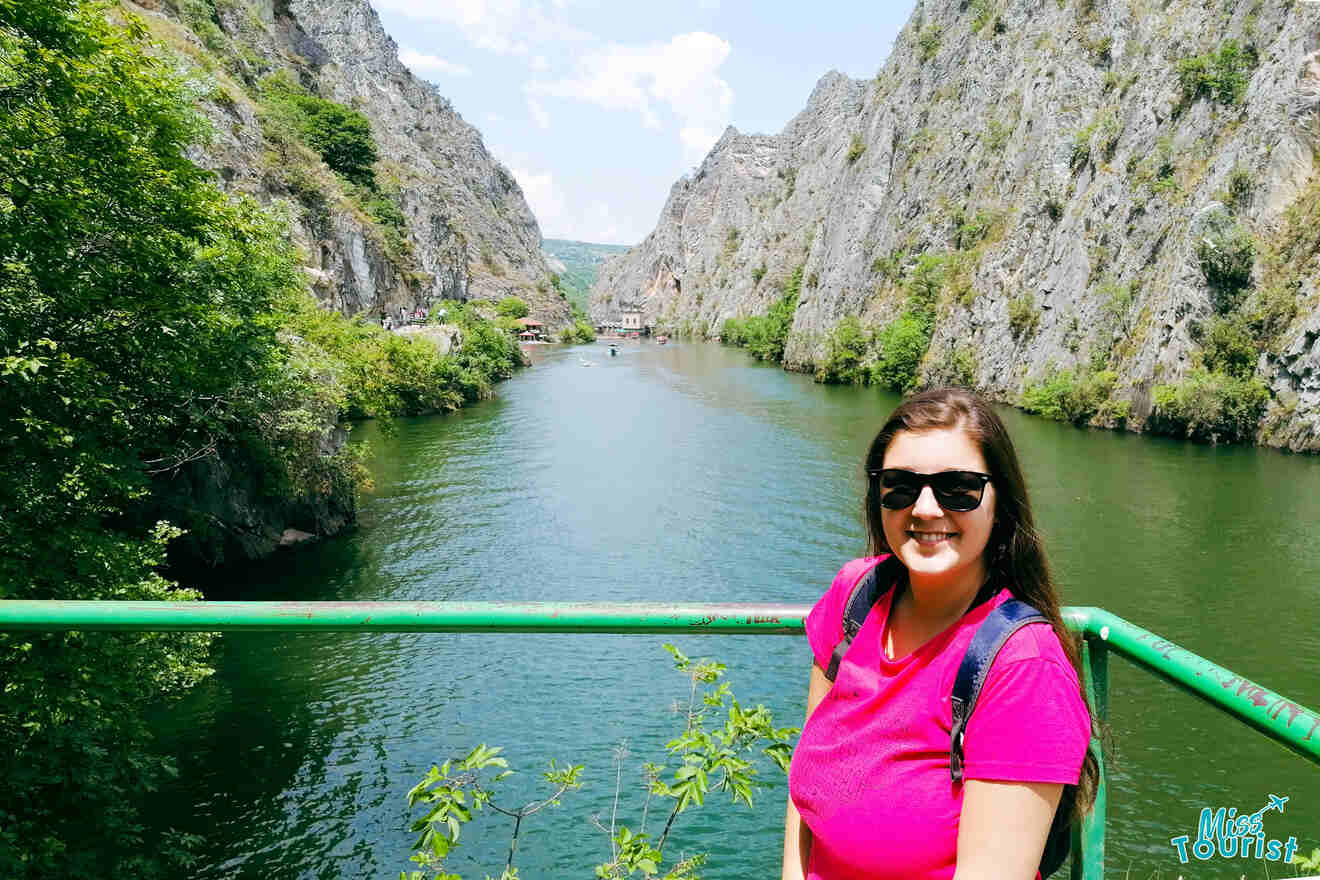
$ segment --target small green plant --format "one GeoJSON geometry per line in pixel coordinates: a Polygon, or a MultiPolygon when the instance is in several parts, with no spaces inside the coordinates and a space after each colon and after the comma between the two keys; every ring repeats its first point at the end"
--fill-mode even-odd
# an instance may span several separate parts
{"type": "Polygon", "coordinates": [[[1320,848],[1314,848],[1309,856],[1299,855],[1294,855],[1290,864],[1297,865],[1302,872],[1310,872],[1320,870],[1320,848]]]}
{"type": "Polygon", "coordinates": [[[741,232],[736,228],[730,228],[726,233],[723,250],[723,254],[725,258],[731,258],[737,251],[741,241],[741,232]]]}
{"type": "Polygon", "coordinates": [[[529,308],[526,302],[519,298],[510,296],[503,299],[496,305],[496,313],[501,317],[517,319],[526,317],[529,313],[529,308]]]}
{"type": "Polygon", "coordinates": [[[993,20],[995,11],[991,0],[972,0],[968,5],[968,11],[972,18],[971,29],[973,33],[979,33],[993,20]]]}
{"type": "Polygon", "coordinates": [[[911,315],[904,315],[882,328],[877,337],[880,350],[879,357],[871,369],[870,381],[891,390],[905,391],[915,387],[917,372],[922,358],[929,347],[932,330],[920,319],[911,315]]]}
{"type": "Polygon", "coordinates": [[[867,353],[869,342],[868,336],[857,317],[850,315],[844,317],[830,333],[826,339],[826,356],[824,361],[816,366],[815,381],[828,384],[864,384],[870,377],[862,365],[867,353]]]}
{"type": "Polygon", "coordinates": [[[1234,105],[1242,102],[1249,79],[1250,72],[1257,62],[1256,53],[1252,47],[1244,49],[1234,40],[1226,40],[1217,50],[1180,60],[1178,64],[1179,81],[1182,91],[1182,104],[1188,105],[1201,98],[1209,98],[1223,104],[1234,105]]]}
{"type": "Polygon", "coordinates": [[[759,284],[766,273],[766,267],[764,262],[752,270],[751,275],[754,284],[759,284]]]}
{"type": "Polygon", "coordinates": [[[954,236],[954,245],[957,250],[966,250],[973,247],[985,238],[995,220],[994,214],[984,211],[978,211],[974,216],[967,216],[964,210],[959,210],[954,213],[953,220],[955,229],[954,236]]]}
{"type": "Polygon", "coordinates": [[[987,125],[985,144],[991,152],[999,152],[1003,150],[1011,134],[1010,127],[993,118],[987,125]]]}
{"type": "Polygon", "coordinates": [[[374,165],[377,159],[377,150],[367,118],[359,112],[339,103],[311,94],[286,73],[270,75],[262,80],[261,88],[267,109],[266,119],[269,124],[286,132],[290,131],[319,153],[326,165],[350,181],[371,188],[375,188],[374,165]]]}
{"type": "Polygon", "coordinates": [[[1008,315],[1011,334],[1015,340],[1031,339],[1039,329],[1040,315],[1034,296],[1028,292],[1012,299],[1008,305],[1008,315]]]}
{"type": "Polygon", "coordinates": [[[847,161],[850,165],[854,163],[866,152],[866,146],[860,135],[854,134],[852,137],[851,143],[846,155],[847,161]]]}
{"type": "Polygon", "coordinates": [[[1094,372],[1065,369],[1053,371],[1039,382],[1029,384],[1024,390],[1021,403],[1024,410],[1055,420],[1081,424],[1092,421],[1109,424],[1125,421],[1129,413],[1128,401],[1114,401],[1112,397],[1118,373],[1108,370],[1094,372]]]}
{"type": "Polygon", "coordinates": [[[1229,203],[1234,209],[1240,211],[1249,207],[1254,193],[1255,184],[1254,177],[1249,169],[1239,166],[1233,169],[1229,176],[1226,187],[1226,191],[1229,203]]]}
{"type": "Polygon", "coordinates": [[[924,63],[930,61],[937,53],[940,47],[942,38],[942,29],[939,25],[933,24],[922,28],[918,37],[917,42],[920,60],[924,63]]]}
{"type": "Polygon", "coordinates": [[[1154,409],[1148,424],[1151,430],[1213,443],[1246,441],[1253,437],[1270,396],[1267,388],[1256,378],[1237,378],[1224,373],[1197,368],[1177,383],[1157,385],[1154,390],[1154,409]]]}
{"type": "Polygon", "coordinates": [[[1061,199],[1052,194],[1048,196],[1043,204],[1042,209],[1052,222],[1056,223],[1062,218],[1064,211],[1064,205],[1061,199]]]}
{"type": "Polygon", "coordinates": [[[1221,315],[1228,313],[1240,302],[1243,291],[1250,285],[1256,250],[1255,240],[1250,233],[1222,211],[1217,211],[1206,220],[1205,231],[1196,248],[1197,260],[1209,287],[1216,312],[1221,315]]]}
{"type": "Polygon", "coordinates": [[[1213,372],[1219,372],[1240,379],[1247,379],[1252,376],[1259,352],[1253,335],[1244,316],[1236,313],[1230,316],[1216,316],[1204,330],[1202,337],[1203,359],[1205,367],[1213,372]]]}
{"type": "MultiPolygon", "coordinates": [[[[743,707],[723,677],[726,665],[707,658],[692,660],[672,645],[665,644],[677,671],[684,673],[690,683],[683,730],[664,747],[670,758],[677,762],[670,776],[664,763],[644,763],[645,796],[637,830],[617,821],[623,791],[623,762],[631,755],[624,743],[615,749],[615,791],[607,826],[601,817],[592,817],[593,825],[607,836],[610,846],[610,860],[595,866],[593,875],[602,880],[624,880],[636,873],[649,880],[699,880],[695,872],[706,860],[705,854],[684,858],[661,876],[665,845],[679,815],[706,805],[708,794],[727,792],[732,802],[752,806],[756,790],[762,787],[758,762],[762,757],[786,774],[797,728],[777,728],[766,706],[743,707]],[[653,803],[669,805],[663,829],[656,839],[646,829],[653,803]]],[[[461,758],[432,767],[408,795],[409,807],[426,806],[427,812],[410,825],[417,834],[411,859],[423,870],[400,874],[400,880],[462,880],[446,866],[446,860],[458,844],[463,826],[486,807],[515,821],[502,880],[517,880],[515,857],[523,820],[549,806],[558,805],[563,794],[581,786],[582,765],[559,766],[552,760],[543,777],[555,790],[549,797],[517,807],[500,806],[495,800],[496,784],[512,773],[499,750],[482,744],[461,758]]]]}

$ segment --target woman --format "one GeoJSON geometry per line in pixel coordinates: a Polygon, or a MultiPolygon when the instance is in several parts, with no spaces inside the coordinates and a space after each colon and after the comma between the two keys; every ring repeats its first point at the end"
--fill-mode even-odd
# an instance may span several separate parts
{"type": "Polygon", "coordinates": [[[866,512],[872,556],[847,563],[805,621],[813,656],[804,729],[792,762],[782,877],[786,880],[849,880],[859,878],[1031,880],[1034,876],[1063,785],[1076,783],[1079,813],[1092,802],[1098,767],[1087,750],[1091,729],[1075,643],[1063,624],[1043,547],[1034,526],[1021,469],[1003,423],[983,400],[965,391],[941,388],[907,398],[884,425],[868,451],[866,512]],[[949,761],[952,683],[975,630],[993,608],[1014,597],[1036,607],[1051,623],[1024,625],[1000,648],[965,731],[963,783],[952,782],[949,761]],[[897,581],[880,597],[844,656],[832,684],[824,672],[842,635],[843,606],[857,581],[890,552],[902,563],[897,581]]]}

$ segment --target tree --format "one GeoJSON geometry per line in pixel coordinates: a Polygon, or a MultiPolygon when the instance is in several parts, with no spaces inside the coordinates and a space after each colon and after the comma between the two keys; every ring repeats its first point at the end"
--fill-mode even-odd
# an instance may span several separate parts
{"type": "MultiPolygon", "coordinates": [[[[120,8],[65,0],[0,0],[0,231],[0,454],[7,476],[0,484],[0,598],[85,599],[194,599],[154,572],[173,529],[134,517],[149,494],[152,476],[253,439],[255,422],[278,404],[285,356],[277,335],[282,315],[301,288],[296,263],[279,226],[249,201],[231,201],[183,153],[204,131],[167,66],[144,53],[145,28],[131,17],[121,26],[106,20],[120,8]]],[[[177,875],[163,854],[179,841],[146,841],[134,804],[171,767],[151,751],[143,707],[190,686],[205,675],[205,635],[42,633],[0,635],[0,778],[0,875],[7,877],[177,875]]]]}

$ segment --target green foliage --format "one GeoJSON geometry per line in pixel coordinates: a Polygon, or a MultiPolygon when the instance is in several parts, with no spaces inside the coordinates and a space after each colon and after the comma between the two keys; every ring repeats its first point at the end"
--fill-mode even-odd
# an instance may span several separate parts
{"type": "Polygon", "coordinates": [[[763,263],[752,270],[751,276],[754,284],[759,284],[766,273],[766,265],[763,263]]]}
{"type": "Polygon", "coordinates": [[[741,239],[741,232],[736,228],[731,228],[727,230],[723,250],[723,255],[725,259],[730,258],[737,252],[741,239]]]}
{"type": "Polygon", "coordinates": [[[588,320],[578,319],[561,333],[561,342],[568,343],[580,343],[584,344],[594,342],[596,338],[595,329],[588,320]]]}
{"type": "Polygon", "coordinates": [[[501,300],[496,306],[496,313],[501,317],[516,319],[527,317],[529,310],[527,303],[520,298],[509,296],[501,300]]]}
{"type": "Polygon", "coordinates": [[[1255,241],[1249,232],[1220,210],[1206,220],[1206,231],[1198,243],[1196,253],[1199,265],[1211,289],[1212,299],[1216,312],[1222,315],[1232,310],[1240,302],[1242,293],[1250,284],[1256,249],[1255,241]]]}
{"type": "Polygon", "coordinates": [[[871,266],[872,271],[885,281],[898,281],[902,279],[907,259],[909,255],[906,249],[898,248],[888,254],[875,257],[871,266]]]}
{"type": "Polygon", "coordinates": [[[1010,331],[1014,339],[1020,340],[1029,339],[1038,331],[1040,319],[1040,312],[1033,295],[1028,292],[1014,298],[1008,303],[1008,314],[1010,331]]]}
{"type": "Polygon", "coordinates": [[[942,28],[938,25],[932,24],[921,29],[917,39],[920,60],[924,63],[930,61],[937,53],[940,47],[942,38],[942,28]]]}
{"type": "Polygon", "coordinates": [[[1236,210],[1243,210],[1249,207],[1255,188],[1255,181],[1252,172],[1246,168],[1239,166],[1231,170],[1227,183],[1227,193],[1229,204],[1236,210]]]}
{"type": "Polygon", "coordinates": [[[1194,370],[1177,383],[1159,385],[1154,388],[1154,410],[1148,423],[1151,430],[1209,442],[1243,442],[1253,438],[1260,419],[1269,400],[1269,392],[1261,382],[1253,378],[1240,378],[1200,368],[1194,370]]]}
{"type": "Polygon", "coordinates": [[[1039,382],[1030,384],[1024,390],[1021,403],[1023,409],[1051,419],[1079,424],[1094,420],[1099,422],[1110,423],[1125,421],[1130,408],[1127,401],[1113,401],[1112,397],[1118,374],[1111,370],[1091,371],[1055,370],[1039,382]]]}
{"type": "Polygon", "coordinates": [[[1245,319],[1239,313],[1228,317],[1216,316],[1205,332],[1202,340],[1204,365],[1209,370],[1240,379],[1249,379],[1254,372],[1258,352],[1253,335],[1245,319]]]}
{"type": "Polygon", "coordinates": [[[1180,60],[1177,65],[1183,104],[1189,104],[1200,98],[1209,98],[1225,105],[1236,105],[1242,102],[1252,69],[1257,61],[1255,50],[1250,47],[1244,49],[1235,41],[1230,39],[1221,44],[1217,50],[1180,60]]]}
{"type": "Polygon", "coordinates": [[[1295,854],[1290,863],[1298,866],[1299,870],[1303,872],[1309,872],[1320,870],[1320,848],[1314,848],[1309,856],[1295,854]]]}
{"type": "Polygon", "coordinates": [[[882,328],[876,337],[880,347],[879,357],[871,367],[870,381],[894,390],[905,391],[915,387],[918,367],[929,346],[933,331],[937,306],[945,281],[945,258],[935,254],[921,254],[911,269],[905,283],[908,294],[904,312],[899,318],[882,328]]]}
{"type": "MultiPolygon", "coordinates": [[[[280,469],[291,457],[264,444],[312,441],[319,433],[302,418],[321,401],[303,397],[295,355],[279,338],[280,315],[299,294],[300,270],[280,228],[250,200],[230,200],[184,154],[203,132],[187,91],[166,65],[146,54],[144,25],[129,17],[126,29],[109,24],[104,7],[63,0],[14,0],[0,4],[0,241],[0,451],[7,477],[0,485],[0,598],[186,600],[197,598],[154,573],[177,530],[145,517],[154,475],[163,479],[193,461],[228,453],[284,484],[312,474],[280,469]]],[[[145,710],[186,690],[206,674],[206,634],[0,634],[0,743],[0,877],[184,876],[187,839],[150,837],[138,819],[137,804],[173,767],[153,750],[145,710]]]]}
{"type": "Polygon", "coordinates": [[[863,329],[859,319],[851,315],[843,318],[830,333],[826,340],[826,357],[824,362],[816,366],[815,377],[816,382],[834,384],[863,384],[869,379],[868,373],[862,366],[869,344],[868,335],[863,329]]]}
{"type": "Polygon", "coordinates": [[[725,321],[721,331],[721,338],[723,342],[744,347],[757,359],[777,363],[782,362],[784,349],[799,301],[804,265],[798,265],[784,284],[784,296],[773,305],[766,316],[752,316],[744,319],[730,318],[725,321]]]}
{"type": "Polygon", "coordinates": [[[311,94],[286,73],[267,76],[262,82],[262,90],[267,109],[267,121],[282,134],[292,133],[320,154],[326,165],[353,183],[371,188],[375,187],[374,166],[377,159],[377,151],[368,120],[364,115],[342,104],[311,94]]]}
{"type": "Polygon", "coordinates": [[[846,157],[848,163],[852,164],[866,152],[866,146],[860,135],[854,134],[851,140],[850,146],[847,152],[846,157]]]}
{"type": "Polygon", "coordinates": [[[1061,199],[1054,195],[1050,195],[1046,199],[1042,207],[1043,211],[1052,221],[1056,223],[1062,218],[1064,211],[1064,205],[1061,199]]]}
{"type": "Polygon", "coordinates": [[[968,11],[972,18],[971,31],[978,34],[994,17],[995,11],[991,0],[970,0],[968,11]]]}
{"type": "Polygon", "coordinates": [[[953,216],[953,220],[955,228],[954,239],[954,247],[959,250],[966,250],[972,248],[985,238],[995,220],[994,214],[984,211],[978,211],[974,216],[967,216],[964,210],[959,209],[953,216]]]}
{"type": "MultiPolygon", "coordinates": [[[[707,795],[726,792],[733,803],[751,807],[757,790],[763,786],[757,761],[766,758],[775,769],[787,774],[795,728],[776,728],[768,708],[742,706],[723,677],[726,666],[714,660],[689,658],[671,644],[663,646],[690,683],[683,730],[664,746],[670,758],[678,763],[667,780],[665,764],[644,763],[645,797],[637,830],[615,822],[622,791],[622,766],[629,753],[623,745],[615,750],[615,795],[608,828],[594,817],[593,824],[609,838],[610,859],[595,866],[593,875],[602,880],[624,880],[636,874],[647,880],[700,880],[696,872],[708,858],[703,853],[681,859],[661,875],[665,846],[678,815],[706,805],[707,795]],[[670,803],[667,819],[658,839],[646,830],[653,800],[670,803]],[[699,685],[713,686],[699,694],[699,685]]],[[[556,790],[549,797],[517,807],[503,806],[496,800],[497,784],[512,774],[500,750],[481,744],[464,757],[433,766],[408,795],[409,808],[425,807],[427,812],[409,826],[417,836],[411,858],[422,870],[400,873],[400,880],[462,880],[445,864],[459,843],[463,827],[480,811],[489,810],[514,820],[508,859],[501,880],[517,880],[517,869],[513,864],[524,819],[549,806],[558,806],[563,793],[581,786],[582,765],[558,766],[553,759],[543,777],[556,790]]]]}
{"type": "Polygon", "coordinates": [[[929,346],[931,335],[930,327],[918,317],[906,314],[882,328],[878,336],[880,355],[871,370],[871,381],[886,388],[898,391],[907,391],[914,387],[919,364],[929,346]]]}
{"type": "Polygon", "coordinates": [[[985,142],[987,149],[993,152],[1001,152],[1005,146],[1012,132],[1011,128],[998,120],[993,119],[987,124],[985,142]]]}

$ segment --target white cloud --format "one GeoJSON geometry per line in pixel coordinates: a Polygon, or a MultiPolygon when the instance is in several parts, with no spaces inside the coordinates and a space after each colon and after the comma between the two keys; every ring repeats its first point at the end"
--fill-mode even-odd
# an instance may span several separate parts
{"type": "Polygon", "coordinates": [[[717,71],[732,51],[729,43],[718,36],[700,31],[675,36],[666,44],[643,46],[612,45],[580,57],[575,76],[551,81],[534,80],[525,87],[529,95],[541,95],[586,101],[608,109],[637,112],[646,128],[658,129],[662,126],[656,107],[667,106],[678,117],[685,160],[699,147],[709,148],[727,123],[734,92],[717,71]]]}
{"type": "Polygon", "coordinates": [[[538,127],[542,129],[549,129],[551,121],[548,113],[540,102],[529,95],[527,98],[528,108],[530,113],[538,127]]]}
{"type": "Polygon", "coordinates": [[[589,34],[559,21],[546,13],[544,4],[536,0],[443,0],[437,3],[432,0],[375,0],[380,8],[420,20],[439,20],[454,26],[473,47],[502,54],[522,55],[530,52],[530,46],[547,43],[574,42],[592,39],[589,34]]]}
{"type": "Polygon", "coordinates": [[[569,218],[564,195],[554,181],[553,176],[550,172],[537,172],[524,168],[510,166],[509,170],[523,191],[525,198],[544,234],[547,229],[566,229],[569,218]]]}
{"type": "Polygon", "coordinates": [[[427,54],[405,47],[401,47],[399,53],[399,60],[414,73],[424,78],[434,74],[465,77],[471,76],[472,71],[464,65],[450,62],[435,55],[427,54]]]}

